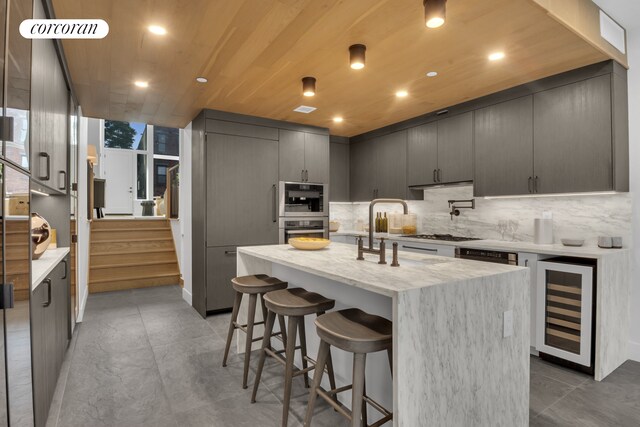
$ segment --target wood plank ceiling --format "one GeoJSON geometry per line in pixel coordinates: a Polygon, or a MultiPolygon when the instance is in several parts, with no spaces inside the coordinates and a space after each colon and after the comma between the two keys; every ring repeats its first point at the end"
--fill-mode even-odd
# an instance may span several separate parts
{"type": "Polygon", "coordinates": [[[185,127],[203,107],[327,127],[336,135],[351,136],[523,83],[607,59],[605,55],[551,17],[531,0],[450,0],[447,4],[447,23],[434,31],[424,27],[422,0],[52,0],[58,18],[104,18],[110,25],[110,34],[103,40],[64,40],[64,47],[75,87],[85,116],[185,127]],[[367,45],[367,61],[364,70],[351,70],[348,65],[348,47],[356,42],[367,45]],[[318,78],[316,97],[302,97],[300,78],[309,75],[318,78]],[[169,34],[159,37],[146,31],[149,24],[165,25],[169,34]],[[301,104],[317,107],[317,111],[307,115],[291,111],[301,104]],[[494,62],[486,60],[492,51],[505,51],[506,59],[494,62]],[[134,80],[149,80],[148,89],[134,87],[134,80]],[[402,89],[410,92],[407,98],[397,99],[394,92],[402,89]],[[204,75],[210,82],[200,85],[194,79],[204,75]],[[332,123],[333,116],[344,116],[344,123],[332,123]],[[426,78],[427,71],[438,71],[438,77],[426,78]]]}

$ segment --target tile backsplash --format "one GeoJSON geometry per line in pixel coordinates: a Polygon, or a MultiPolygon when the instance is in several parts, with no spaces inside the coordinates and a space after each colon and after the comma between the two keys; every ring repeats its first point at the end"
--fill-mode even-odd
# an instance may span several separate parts
{"type": "MultiPolygon", "coordinates": [[[[504,236],[505,240],[533,241],[534,229],[534,218],[541,218],[543,210],[552,212],[554,224],[554,239],[557,243],[564,237],[582,238],[586,240],[585,245],[596,245],[598,235],[621,236],[625,247],[630,244],[631,226],[631,193],[625,193],[575,196],[531,197],[500,199],[476,198],[476,209],[460,209],[461,215],[452,219],[449,214],[448,199],[465,200],[473,198],[473,187],[469,185],[425,189],[423,201],[408,201],[409,211],[418,214],[418,232],[423,233],[447,233],[487,239],[502,239],[498,226],[499,220],[512,220],[518,223],[516,232],[507,231],[504,236]]],[[[353,203],[330,203],[330,218],[341,223],[341,230],[353,230],[357,220],[368,221],[368,203],[357,202],[353,203]]],[[[401,205],[376,205],[376,211],[402,212],[401,205]]]]}

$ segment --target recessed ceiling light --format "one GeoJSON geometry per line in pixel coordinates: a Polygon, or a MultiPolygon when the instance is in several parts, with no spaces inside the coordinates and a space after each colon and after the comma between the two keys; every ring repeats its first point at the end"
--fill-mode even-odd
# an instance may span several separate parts
{"type": "Polygon", "coordinates": [[[167,30],[163,27],[158,25],[151,25],[147,27],[149,31],[150,32],[156,35],[165,35],[167,34],[167,30]]]}
{"type": "Polygon", "coordinates": [[[135,81],[134,85],[140,88],[147,88],[149,84],[148,83],[147,81],[135,81]]]}
{"type": "Polygon", "coordinates": [[[305,113],[303,114],[308,114],[316,110],[316,108],[314,107],[301,105],[293,110],[294,112],[305,113]]]}
{"type": "Polygon", "coordinates": [[[403,98],[408,96],[408,92],[405,90],[401,90],[396,92],[396,97],[403,98]]]}
{"type": "Polygon", "coordinates": [[[343,118],[338,116],[339,117],[334,117],[333,120],[335,123],[342,123],[344,119],[343,118]]]}
{"type": "Polygon", "coordinates": [[[489,60],[494,61],[500,60],[504,58],[505,58],[505,53],[501,51],[497,52],[495,52],[491,53],[488,57],[489,60]]]}
{"type": "Polygon", "coordinates": [[[439,74],[435,71],[429,71],[431,72],[427,72],[426,75],[428,77],[434,77],[438,75],[439,74]]]}
{"type": "Polygon", "coordinates": [[[208,79],[204,77],[197,77],[196,80],[197,82],[202,83],[207,83],[208,81],[208,79]]]}

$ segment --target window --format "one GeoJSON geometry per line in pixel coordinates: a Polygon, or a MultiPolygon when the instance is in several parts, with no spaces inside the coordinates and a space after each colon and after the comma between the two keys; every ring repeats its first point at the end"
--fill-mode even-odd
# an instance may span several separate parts
{"type": "Polygon", "coordinates": [[[143,123],[105,120],[104,129],[104,146],[107,148],[113,148],[139,150],[147,150],[147,126],[143,123]]]}
{"type": "Polygon", "coordinates": [[[147,197],[147,154],[137,154],[137,163],[136,186],[136,198],[139,200],[145,200],[147,197]]]}
{"type": "Polygon", "coordinates": [[[155,158],[154,161],[154,197],[162,197],[164,194],[167,187],[167,171],[172,167],[178,164],[180,162],[178,160],[174,160],[155,158]]]}
{"type": "Polygon", "coordinates": [[[153,127],[154,148],[154,154],[158,155],[179,156],[179,129],[156,126],[153,127]]]}

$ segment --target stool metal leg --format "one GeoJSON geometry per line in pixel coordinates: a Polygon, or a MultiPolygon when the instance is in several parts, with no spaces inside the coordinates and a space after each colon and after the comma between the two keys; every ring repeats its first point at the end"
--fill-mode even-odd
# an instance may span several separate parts
{"type": "Polygon", "coordinates": [[[255,319],[255,315],[257,299],[257,294],[249,294],[248,320],[247,327],[244,362],[243,381],[243,389],[247,389],[248,374],[249,370],[251,350],[252,346],[253,334],[253,328],[255,319]]]}
{"type": "Polygon", "coordinates": [[[228,352],[229,354],[232,339],[235,329],[235,323],[237,320],[239,309],[242,298],[242,294],[239,292],[235,292],[234,304],[233,306],[231,318],[229,326],[222,366],[225,367],[227,366],[228,352]]]}
{"type": "Polygon", "coordinates": [[[353,360],[353,377],[352,400],[352,410],[351,427],[360,427],[361,423],[364,390],[365,370],[366,354],[362,353],[355,353],[353,360]]]}
{"type": "MultiPolygon", "coordinates": [[[[307,370],[308,365],[307,358],[307,351],[306,340],[305,323],[304,318],[300,318],[298,321],[298,330],[300,341],[301,352],[302,362],[302,368],[307,370]]],[[[309,388],[309,378],[308,373],[304,373],[304,378],[305,388],[309,388]]]]}
{"type": "MultiPolygon", "coordinates": [[[[310,392],[308,406],[306,416],[305,415],[304,427],[310,427],[315,405],[317,397],[317,390],[320,386],[324,371],[324,368],[327,363],[328,358],[330,358],[330,345],[321,339],[319,348],[316,366],[314,372],[313,384],[310,392]]],[[[332,369],[330,372],[332,377],[332,369]]]]}
{"type": "Polygon", "coordinates": [[[265,350],[266,348],[270,347],[270,341],[273,328],[275,321],[276,314],[273,312],[268,312],[266,320],[265,330],[262,344],[262,348],[259,361],[258,367],[255,378],[254,383],[253,391],[251,399],[251,403],[256,403],[256,397],[267,353],[265,350]]]}
{"type": "Polygon", "coordinates": [[[283,405],[282,427],[287,427],[292,386],[296,338],[296,329],[298,326],[299,318],[295,317],[288,317],[288,337],[286,349],[285,377],[283,405]]]}

